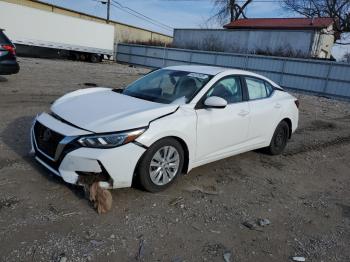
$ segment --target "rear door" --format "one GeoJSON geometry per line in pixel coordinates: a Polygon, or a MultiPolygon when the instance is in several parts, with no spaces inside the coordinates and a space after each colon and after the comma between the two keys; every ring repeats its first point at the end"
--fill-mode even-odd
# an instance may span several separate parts
{"type": "Polygon", "coordinates": [[[249,98],[249,104],[251,120],[250,124],[249,133],[249,139],[253,145],[254,144],[269,143],[268,139],[269,140],[276,126],[276,123],[279,119],[281,112],[282,104],[278,102],[277,98],[274,95],[274,89],[271,84],[264,80],[259,78],[245,76],[244,78],[249,98]]]}
{"type": "Polygon", "coordinates": [[[217,109],[213,108],[205,108],[205,106],[199,106],[196,111],[197,115],[197,142],[196,161],[204,161],[217,158],[231,153],[240,148],[247,138],[249,123],[249,109],[248,102],[244,100],[243,91],[243,86],[239,76],[227,76],[217,82],[202,99],[199,104],[203,103],[205,99],[211,96],[217,96],[226,100],[229,104],[224,108],[217,109]]]}

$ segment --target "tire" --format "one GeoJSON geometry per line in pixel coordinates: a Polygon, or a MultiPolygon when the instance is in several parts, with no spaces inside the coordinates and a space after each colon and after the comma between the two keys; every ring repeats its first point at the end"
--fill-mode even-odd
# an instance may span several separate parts
{"type": "Polygon", "coordinates": [[[101,60],[100,56],[96,54],[92,54],[90,57],[90,62],[95,63],[99,63],[101,60]]]}
{"type": "Polygon", "coordinates": [[[165,138],[156,142],[145,152],[140,161],[137,168],[137,178],[140,185],[144,190],[151,192],[158,192],[163,190],[169,187],[175,180],[182,171],[183,166],[184,162],[184,151],[180,143],[176,140],[172,138],[165,138]],[[169,161],[166,160],[168,157],[169,161]]]}
{"type": "Polygon", "coordinates": [[[278,126],[277,126],[272,138],[271,141],[270,145],[266,148],[267,153],[271,155],[278,155],[282,153],[286,146],[289,138],[289,126],[286,121],[281,121],[283,122],[280,122],[278,126]]]}
{"type": "Polygon", "coordinates": [[[86,54],[82,53],[79,55],[79,61],[88,61],[88,56],[86,54]]]}
{"type": "Polygon", "coordinates": [[[71,60],[75,61],[79,61],[80,57],[79,54],[78,54],[74,52],[73,52],[69,55],[71,56],[71,60]]]}

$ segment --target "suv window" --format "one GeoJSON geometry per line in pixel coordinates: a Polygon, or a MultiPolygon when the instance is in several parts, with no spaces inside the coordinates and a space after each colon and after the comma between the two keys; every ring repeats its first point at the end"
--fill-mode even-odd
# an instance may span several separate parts
{"type": "Polygon", "coordinates": [[[269,91],[265,84],[265,81],[259,79],[247,77],[245,79],[246,81],[248,92],[250,100],[265,98],[269,96],[272,91],[273,90],[269,91]]]}
{"type": "Polygon", "coordinates": [[[0,30],[0,44],[11,44],[10,40],[9,40],[2,30],[0,30]]]}
{"type": "Polygon", "coordinates": [[[241,102],[242,100],[242,90],[241,85],[240,78],[235,76],[229,76],[217,82],[211,89],[207,94],[207,97],[213,96],[217,96],[222,98],[226,100],[228,104],[232,103],[241,102]]]}

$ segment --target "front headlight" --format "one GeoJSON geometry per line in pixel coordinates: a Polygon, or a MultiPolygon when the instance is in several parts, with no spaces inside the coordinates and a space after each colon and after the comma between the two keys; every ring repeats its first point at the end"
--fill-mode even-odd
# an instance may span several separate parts
{"type": "Polygon", "coordinates": [[[85,147],[98,148],[111,148],[115,147],[120,146],[133,141],[143,133],[146,129],[147,128],[144,128],[140,129],[128,131],[117,133],[107,134],[103,135],[99,135],[85,136],[78,139],[79,144],[80,144],[85,147]]]}

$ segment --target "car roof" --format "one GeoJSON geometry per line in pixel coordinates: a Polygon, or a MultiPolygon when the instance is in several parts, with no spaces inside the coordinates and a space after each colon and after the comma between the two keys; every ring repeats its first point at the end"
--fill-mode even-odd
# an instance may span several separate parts
{"type": "Polygon", "coordinates": [[[186,71],[191,72],[204,74],[215,75],[222,72],[226,70],[225,68],[210,66],[192,65],[180,65],[178,66],[174,66],[166,67],[165,69],[175,70],[182,71],[186,71]]]}
{"type": "Polygon", "coordinates": [[[177,66],[172,66],[164,68],[165,69],[183,71],[198,73],[212,75],[216,75],[223,72],[234,75],[245,75],[259,78],[265,80],[269,82],[273,85],[278,87],[280,86],[271,80],[259,74],[252,72],[239,69],[220,67],[213,66],[193,65],[179,65],[177,66]]]}
{"type": "Polygon", "coordinates": [[[238,69],[219,67],[213,66],[193,65],[181,65],[177,66],[172,66],[164,68],[165,69],[175,70],[182,71],[186,71],[191,72],[204,74],[215,75],[224,72],[228,72],[232,74],[240,74],[256,76],[261,76],[251,72],[247,71],[238,69]]]}

